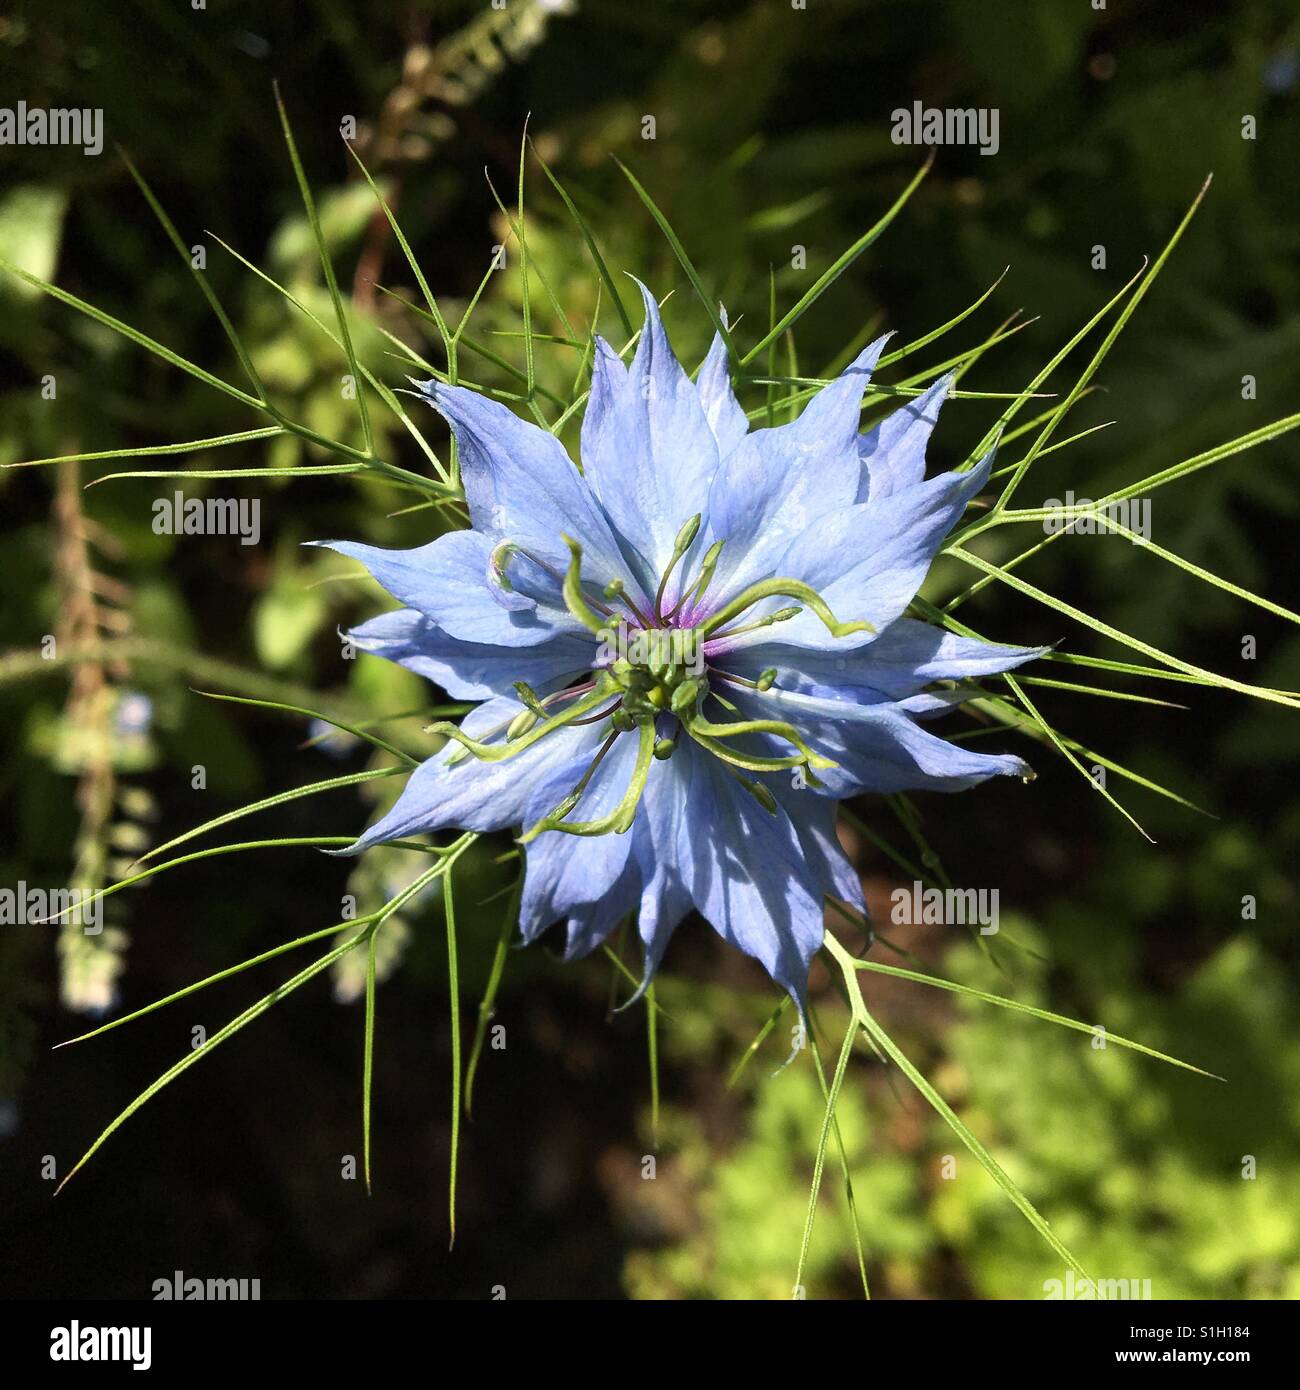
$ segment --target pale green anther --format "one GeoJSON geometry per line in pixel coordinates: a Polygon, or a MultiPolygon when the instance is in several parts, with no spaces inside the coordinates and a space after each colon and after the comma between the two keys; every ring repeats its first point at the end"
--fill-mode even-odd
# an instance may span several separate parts
{"type": "Polygon", "coordinates": [[[603,591],[604,597],[610,600],[617,600],[625,593],[625,585],[621,579],[615,578],[606,585],[603,591]]]}
{"type": "Polygon", "coordinates": [[[701,569],[700,577],[694,589],[695,596],[697,600],[706,592],[713,579],[719,559],[726,540],[719,540],[711,545],[705,555],[701,569]]]}
{"type": "Polygon", "coordinates": [[[629,732],[634,725],[634,720],[632,716],[623,706],[619,706],[611,712],[611,722],[614,728],[621,732],[629,732]]]}
{"type": "Polygon", "coordinates": [[[798,600],[813,611],[835,637],[840,638],[862,631],[875,632],[874,626],[865,620],[841,623],[818,593],[802,581],[786,577],[779,577],[755,583],[709,618],[700,630],[702,636],[712,633],[762,599],[778,595],[784,595],[798,600]]]}
{"type": "Polygon", "coordinates": [[[702,520],[702,515],[697,513],[681,526],[675,541],[674,557],[679,558],[688,550],[698,534],[702,520]]]}
{"type": "MultiPolygon", "coordinates": [[[[507,742],[510,742],[528,732],[537,724],[539,715],[530,709],[525,709],[515,716],[508,727],[506,735],[507,742]]],[[[468,756],[467,750],[460,748],[455,751],[460,755],[468,756]]]]}
{"type": "Polygon", "coordinates": [[[671,558],[660,580],[655,599],[654,611],[656,619],[663,619],[663,598],[670,576],[697,536],[702,522],[702,515],[697,513],[679,528],[671,558]]]}
{"type": "Polygon", "coordinates": [[[653,751],[653,755],[656,759],[665,760],[670,759],[676,749],[676,739],[671,737],[661,737],[656,740],[653,751]]]}
{"type": "Polygon", "coordinates": [[[770,690],[775,683],[777,676],[777,672],[776,668],[768,668],[761,673],[756,683],[756,689],[765,692],[770,690]]]}
{"type": "Polygon", "coordinates": [[[595,634],[600,635],[607,630],[608,625],[592,608],[582,593],[580,575],[582,552],[581,546],[566,534],[561,537],[570,551],[571,556],[562,587],[563,596],[567,607],[573,617],[595,634]]]}
{"type": "Polygon", "coordinates": [[[751,794],[768,813],[776,816],[778,808],[776,800],[771,790],[766,785],[736,773],[737,780],[751,794]]]}
{"type": "Polygon", "coordinates": [[[780,609],[771,614],[739,627],[730,629],[720,636],[731,638],[753,631],[764,629],[778,623],[788,621],[800,615],[805,610],[797,606],[789,606],[780,609]]]}
{"type": "Polygon", "coordinates": [[[515,681],[513,686],[521,702],[536,716],[542,718],[548,717],[548,713],[545,709],[536,693],[524,681],[515,681]]]}

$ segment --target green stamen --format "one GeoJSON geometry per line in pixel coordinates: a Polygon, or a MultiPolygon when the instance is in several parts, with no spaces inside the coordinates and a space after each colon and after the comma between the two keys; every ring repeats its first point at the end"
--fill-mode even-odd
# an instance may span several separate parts
{"type": "Polygon", "coordinates": [[[570,551],[570,561],[563,581],[562,592],[567,607],[573,617],[595,634],[599,635],[607,631],[609,625],[590,605],[582,592],[580,574],[582,554],[581,546],[566,534],[561,537],[570,551]]]}
{"type": "Polygon", "coordinates": [[[702,514],[694,514],[680,529],[677,535],[672,556],[661,578],[655,597],[654,611],[656,619],[661,622],[664,620],[662,606],[665,590],[672,572],[693,543],[699,531],[702,519],[702,514]]]}
{"type": "Polygon", "coordinates": [[[666,617],[671,620],[688,602],[698,602],[707,590],[713,579],[725,540],[718,540],[710,546],[704,557],[699,578],[682,595],[675,606],[666,617]]]}
{"type": "MultiPolygon", "coordinates": [[[[530,709],[525,709],[515,716],[507,728],[506,737],[508,743],[526,733],[534,727],[538,721],[538,715],[530,709]]],[[[455,752],[469,756],[463,748],[458,748],[455,752]]]]}
{"type": "Polygon", "coordinates": [[[537,717],[546,719],[547,713],[541,701],[534,691],[524,681],[515,681],[513,686],[522,704],[537,717]]]}
{"type": "Polygon", "coordinates": [[[819,594],[808,585],[793,578],[780,577],[759,582],[751,586],[709,618],[701,627],[701,635],[708,635],[764,598],[781,595],[797,599],[813,611],[836,638],[846,637],[860,631],[876,632],[875,626],[864,620],[845,622],[839,621],[819,594]]]}
{"type": "Polygon", "coordinates": [[[514,587],[508,576],[507,565],[511,555],[519,552],[519,547],[510,541],[502,541],[495,546],[491,552],[489,559],[489,567],[498,584],[507,592],[514,592],[514,587]]]}
{"type": "Polygon", "coordinates": [[[455,741],[480,760],[492,762],[509,760],[537,742],[555,729],[563,727],[594,708],[609,697],[611,690],[610,684],[598,681],[596,687],[588,694],[557,715],[551,717],[505,745],[493,746],[474,739],[463,733],[457,725],[441,721],[428,725],[427,732],[441,734],[455,741]]]}
{"type": "Polygon", "coordinates": [[[605,598],[616,601],[621,601],[633,616],[644,626],[649,627],[651,622],[627,594],[624,582],[619,578],[615,578],[604,588],[603,593],[605,598]]]}
{"type": "Polygon", "coordinates": [[[803,755],[809,766],[827,769],[839,766],[835,761],[813,751],[789,722],[779,720],[755,719],[716,724],[701,715],[696,715],[688,724],[689,729],[715,739],[733,738],[748,734],[773,734],[786,740],[803,755]]]}
{"type": "Polygon", "coordinates": [[[769,615],[737,628],[730,629],[718,635],[719,638],[732,638],[742,634],[768,627],[778,623],[788,621],[800,615],[804,610],[797,606],[789,606],[780,609],[769,615]]]}
{"type": "Polygon", "coordinates": [[[646,719],[638,727],[639,742],[637,760],[627,789],[618,806],[606,816],[587,822],[566,822],[561,818],[574,808],[596,766],[613,741],[614,735],[605,744],[577,789],[552,813],[538,822],[520,837],[519,844],[527,844],[548,829],[581,836],[597,836],[609,833],[624,833],[631,828],[637,807],[645,788],[656,742],[654,722],[646,719]]]}

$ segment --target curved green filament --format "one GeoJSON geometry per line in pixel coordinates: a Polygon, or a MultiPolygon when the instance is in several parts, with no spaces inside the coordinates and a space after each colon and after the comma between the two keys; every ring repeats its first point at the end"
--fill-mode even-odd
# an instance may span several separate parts
{"type": "Polygon", "coordinates": [[[809,766],[826,769],[838,767],[836,762],[812,750],[788,721],[756,719],[714,724],[702,715],[696,715],[689,723],[689,728],[714,739],[724,739],[749,734],[767,733],[781,737],[799,751],[809,766]]]}
{"type": "Polygon", "coordinates": [[[598,636],[607,631],[609,626],[607,619],[603,619],[591,606],[582,592],[580,575],[582,554],[581,546],[568,535],[563,535],[562,539],[570,551],[570,560],[563,582],[562,591],[566,606],[573,617],[598,636]]]}
{"type": "Polygon", "coordinates": [[[483,761],[503,761],[513,758],[556,729],[563,727],[594,708],[609,697],[612,688],[599,681],[595,689],[560,713],[542,722],[505,745],[490,745],[476,740],[465,734],[454,724],[439,722],[429,725],[427,731],[441,734],[458,743],[471,754],[483,761]]]}
{"type": "Polygon", "coordinates": [[[606,816],[586,822],[568,822],[563,819],[575,806],[596,766],[613,741],[613,735],[606,743],[574,792],[564,799],[556,810],[541,820],[519,837],[518,843],[526,844],[545,831],[552,830],[579,836],[597,836],[609,833],[623,833],[630,829],[647,781],[654,754],[656,739],[654,719],[645,719],[638,724],[639,745],[636,763],[626,791],[618,806],[606,816]]]}
{"type": "MultiPolygon", "coordinates": [[[[707,735],[698,733],[689,726],[685,726],[690,737],[704,749],[731,766],[757,772],[788,770],[797,767],[806,767],[806,759],[801,755],[773,757],[750,754],[739,754],[728,748],[720,741],[707,735]]],[[[810,772],[807,779],[811,785],[820,785],[810,772]]]]}
{"type": "Polygon", "coordinates": [[[843,623],[837,619],[820,595],[807,584],[789,577],[777,577],[752,585],[708,619],[700,628],[701,635],[706,636],[741,614],[754,604],[765,598],[782,595],[797,599],[813,611],[835,637],[842,638],[861,631],[876,632],[875,626],[864,620],[843,623]]]}

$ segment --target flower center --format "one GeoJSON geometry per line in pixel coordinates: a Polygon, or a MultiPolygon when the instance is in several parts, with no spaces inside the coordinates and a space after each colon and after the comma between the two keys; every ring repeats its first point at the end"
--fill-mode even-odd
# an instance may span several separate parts
{"type": "Polygon", "coordinates": [[[620,624],[614,637],[617,653],[606,669],[614,687],[622,693],[621,707],[627,718],[627,728],[641,718],[654,718],[663,713],[680,714],[693,707],[704,688],[705,660],[702,634],[698,628],[633,628],[620,624]]]}
{"type": "MultiPolygon", "coordinates": [[[[562,581],[563,599],[571,615],[601,641],[590,679],[542,698],[522,681],[514,684],[525,709],[506,727],[504,744],[491,742],[501,729],[480,742],[449,723],[429,726],[460,743],[452,759],[468,754],[490,762],[511,759],[552,732],[569,726],[607,724],[609,730],[583,776],[555,808],[520,836],[521,845],[550,829],[583,836],[629,831],[654,759],[671,759],[682,731],[702,750],[711,754],[772,814],[778,809],[771,789],[753,776],[802,766],[809,782],[820,786],[812,769],[835,767],[835,762],[815,752],[787,720],[748,718],[711,683],[711,678],[761,694],[770,690],[778,674],[773,668],[754,681],[710,667],[704,645],[791,619],[808,608],[838,638],[872,628],[868,622],[839,622],[819,593],[800,580],[783,576],[754,583],[700,620],[699,603],[713,581],[724,542],[711,544],[692,580],[683,587],[672,609],[664,610],[671,575],[692,548],[702,524],[698,514],[682,525],[648,613],[627,594],[624,582],[615,578],[603,590],[604,601],[621,603],[628,613],[619,615],[586,592],[581,576],[582,548],[565,535],[571,559],[562,581]],[[635,766],[623,798],[610,814],[588,821],[568,820],[610,749],[621,736],[636,733],[635,766]],[[738,627],[729,626],[756,605],[779,595],[799,601],[738,627]],[[791,753],[755,751],[754,738],[760,751],[774,738],[795,750],[791,753]],[[710,700],[725,713],[717,723],[704,713],[710,700]],[[679,614],[690,614],[691,625],[674,625],[679,614]],[[661,736],[664,716],[674,721],[661,736]]],[[[510,550],[504,543],[494,551],[494,568],[508,591],[503,569],[510,550]]]]}

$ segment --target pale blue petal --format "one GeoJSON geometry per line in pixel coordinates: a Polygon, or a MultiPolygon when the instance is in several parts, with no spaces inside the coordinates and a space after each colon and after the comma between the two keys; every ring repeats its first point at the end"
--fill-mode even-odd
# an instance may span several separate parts
{"type": "Polygon", "coordinates": [[[431,680],[456,699],[479,700],[510,692],[515,681],[523,681],[541,692],[590,667],[593,654],[592,644],[580,637],[564,635],[542,645],[517,648],[466,642],[450,635],[417,610],[404,608],[376,616],[345,634],[357,648],[395,662],[431,680]]]}
{"type": "Polygon", "coordinates": [[[723,460],[735,449],[748,432],[749,422],[734,393],[725,343],[720,333],[715,333],[710,349],[697,375],[696,388],[706,418],[716,440],[718,457],[723,460]]]}
{"type": "Polygon", "coordinates": [[[683,872],[683,864],[689,862],[691,826],[688,820],[691,784],[696,762],[688,748],[682,745],[671,758],[653,765],[633,830],[633,853],[639,868],[641,888],[638,925],[644,948],[642,991],[654,976],[674,930],[692,908],[692,897],[683,872]]]}
{"type": "MultiPolygon", "coordinates": [[[[824,650],[800,648],[768,639],[714,658],[717,667],[752,680],[767,670],[776,669],[778,686],[803,693],[870,703],[903,698],[938,680],[961,680],[1007,671],[1041,656],[1049,649],[1003,646],[960,636],[927,623],[899,617],[865,646],[840,648],[833,642],[824,650]]],[[[781,626],[767,630],[779,635],[781,626]]]]}
{"type": "Polygon", "coordinates": [[[803,854],[822,892],[832,894],[867,916],[867,911],[860,875],[847,856],[836,835],[837,804],[825,796],[809,795],[807,790],[797,790],[783,777],[770,775],[763,778],[795,828],[803,854]]]}
{"type": "MultiPolygon", "coordinates": [[[[982,753],[963,745],[949,743],[920,727],[915,717],[936,713],[954,702],[954,697],[913,696],[902,702],[866,705],[773,689],[762,695],[736,688],[727,693],[744,717],[785,719],[795,726],[814,750],[836,761],[837,768],[815,771],[823,785],[819,794],[840,799],[866,792],[888,793],[915,790],[964,791],[995,775],[1031,776],[1029,765],[1015,755],[982,753]]],[[[772,741],[770,751],[789,752],[789,746],[772,741]]]]}
{"type": "Polygon", "coordinates": [[[602,944],[623,918],[635,911],[639,888],[639,875],[633,863],[604,896],[594,903],[581,906],[573,910],[566,923],[564,960],[571,961],[591,953],[602,944]]]}
{"type": "Polygon", "coordinates": [[[822,518],[839,514],[853,506],[861,473],[858,451],[858,424],[862,396],[887,338],[881,338],[864,350],[845,372],[811,399],[797,420],[778,427],[756,430],[746,435],[720,464],[708,499],[709,540],[725,541],[715,580],[698,613],[714,611],[746,586],[779,573],[782,557],[799,536],[818,533],[822,518]]]}
{"type": "Polygon", "coordinates": [[[802,1008],[809,965],[823,938],[822,890],[804,857],[795,827],[782,809],[772,816],[710,756],[696,756],[688,810],[690,854],[684,869],[695,906],[724,939],[761,962],[773,979],[787,990],[802,1008]]]}
{"type": "MultiPolygon", "coordinates": [[[[820,592],[840,621],[867,620],[880,633],[901,616],[918,591],[943,540],[988,478],[992,454],[968,472],[944,474],[880,501],[857,504],[829,515],[794,540],[779,562],[779,572],[804,581],[820,592]]],[[[840,652],[865,646],[874,639],[869,631],[838,639],[808,610],[778,629],[758,630],[726,644],[725,650],[753,646],[779,635],[781,644],[840,652]]],[[[710,644],[709,653],[724,651],[720,644],[710,644]]]]}
{"type": "Polygon", "coordinates": [[[586,477],[627,546],[633,548],[643,591],[652,593],[670,558],[678,532],[689,518],[704,511],[718,462],[718,448],[695,386],[671,350],[654,297],[641,285],[646,317],[634,359],[625,373],[610,348],[602,344],[593,363],[592,395],[582,433],[581,450],[586,477]]]}
{"type": "Polygon", "coordinates": [[[626,567],[607,515],[555,435],[514,415],[504,404],[467,389],[430,381],[416,384],[429,402],[448,420],[459,445],[463,486],[475,530],[494,541],[509,540],[563,571],[570,558],[562,537],[567,534],[583,546],[583,576],[602,587],[613,579],[626,577],[626,567]]]}
{"type": "MultiPolygon", "coordinates": [[[[608,893],[625,869],[632,847],[631,833],[582,837],[548,830],[526,845],[526,877],[520,915],[523,937],[529,941],[560,917],[568,916],[575,909],[595,903],[608,893]]],[[[614,811],[627,789],[637,760],[638,740],[634,733],[621,735],[602,759],[568,821],[596,820],[614,811]]],[[[589,767],[595,753],[586,753],[555,769],[537,783],[525,809],[523,824],[529,827],[549,814],[575,787],[589,767]]]]}
{"type": "MultiPolygon", "coordinates": [[[[558,729],[507,761],[481,761],[470,754],[450,767],[446,762],[458,745],[450,742],[412,772],[394,807],[342,854],[354,854],[376,843],[451,827],[488,831],[520,825],[535,787],[558,767],[570,764],[588,748],[593,755],[601,739],[594,726],[558,729]]],[[[485,742],[493,733],[502,736],[509,723],[524,707],[516,700],[498,696],[470,712],[461,725],[466,734],[485,742]]]]}
{"type": "Polygon", "coordinates": [[[863,468],[857,498],[857,502],[877,501],[918,484],[924,479],[926,467],[926,449],[940,409],[955,378],[950,374],[941,378],[922,394],[897,409],[860,438],[859,453],[863,468]]]}
{"type": "MultiPolygon", "coordinates": [[[[475,531],[455,531],[413,550],[388,550],[354,542],[336,541],[319,543],[360,561],[389,593],[407,606],[420,611],[451,635],[468,642],[521,647],[545,643],[561,635],[578,636],[588,631],[569,615],[558,596],[559,586],[549,582],[549,595],[541,585],[518,588],[515,595],[528,599],[529,607],[508,606],[509,595],[503,595],[500,586],[489,582],[494,545],[489,538],[475,531]]],[[[523,571],[533,569],[524,562],[510,567],[511,580],[523,583],[523,571]]]]}

